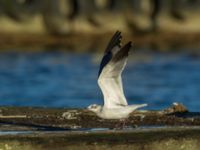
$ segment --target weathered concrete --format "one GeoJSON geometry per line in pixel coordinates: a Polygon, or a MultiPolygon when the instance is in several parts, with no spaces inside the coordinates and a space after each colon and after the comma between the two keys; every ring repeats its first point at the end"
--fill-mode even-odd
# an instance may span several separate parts
{"type": "Polygon", "coordinates": [[[93,149],[97,150],[102,149],[109,150],[113,149],[118,150],[126,149],[137,150],[143,149],[144,150],[159,150],[164,148],[170,150],[176,149],[177,150],[198,150],[200,141],[200,113],[195,113],[189,112],[182,104],[175,104],[165,110],[157,111],[134,111],[126,121],[126,126],[129,127],[122,130],[116,129],[116,125],[120,125],[120,120],[106,120],[98,118],[95,114],[84,109],[59,109],[43,108],[21,107],[0,107],[0,150],[32,150],[36,149],[41,150],[61,150],[68,149],[75,150],[80,148],[84,150],[93,149]]]}
{"type": "MultiPolygon", "coordinates": [[[[17,129],[17,127],[23,127],[30,128],[27,130],[68,130],[88,128],[108,128],[112,129],[121,123],[120,120],[106,120],[99,118],[93,113],[87,110],[83,109],[56,109],[42,108],[20,107],[22,108],[16,107],[0,107],[1,112],[0,121],[2,124],[0,127],[1,130],[6,130],[6,127],[9,128],[17,129]]],[[[200,113],[196,113],[188,112],[184,106],[180,105],[172,105],[171,107],[161,111],[134,111],[126,121],[126,126],[132,127],[143,126],[168,126],[166,125],[175,126],[179,125],[183,126],[187,125],[188,126],[195,126],[200,125],[200,113]]]]}
{"type": "Polygon", "coordinates": [[[176,127],[174,128],[165,128],[151,129],[129,130],[125,131],[117,130],[119,131],[114,130],[108,131],[97,131],[93,132],[89,131],[67,132],[35,132],[26,134],[10,135],[0,135],[0,149],[11,150],[11,149],[18,150],[35,150],[33,149],[42,150],[46,149],[51,150],[62,150],[66,149],[75,150],[81,149],[84,150],[93,149],[100,150],[98,149],[112,150],[110,149],[120,150],[124,149],[129,150],[162,150],[163,148],[169,150],[179,149],[184,150],[198,150],[199,146],[200,138],[200,127],[192,128],[176,127]]]}

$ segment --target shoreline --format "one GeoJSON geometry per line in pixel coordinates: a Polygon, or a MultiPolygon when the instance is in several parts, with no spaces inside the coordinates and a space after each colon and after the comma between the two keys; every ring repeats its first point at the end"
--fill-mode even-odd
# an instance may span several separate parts
{"type": "MultiPolygon", "coordinates": [[[[30,34],[4,33],[0,33],[1,37],[0,38],[0,49],[1,51],[10,49],[15,48],[20,48],[28,50],[32,50],[40,48],[48,49],[49,48],[60,48],[67,49],[71,51],[85,52],[92,51],[103,51],[107,44],[108,39],[109,40],[113,33],[97,34],[76,33],[68,35],[63,36],[44,34],[30,34]]],[[[183,51],[180,49],[189,49],[197,51],[200,47],[200,33],[187,33],[165,32],[157,32],[155,33],[133,34],[122,34],[124,38],[122,42],[133,41],[134,46],[139,49],[143,49],[147,48],[151,50],[163,52],[176,51],[183,51]]]]}

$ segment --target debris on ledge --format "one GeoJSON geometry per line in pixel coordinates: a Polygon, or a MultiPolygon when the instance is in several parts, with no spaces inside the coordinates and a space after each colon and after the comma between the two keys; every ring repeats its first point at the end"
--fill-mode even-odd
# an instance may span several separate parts
{"type": "Polygon", "coordinates": [[[183,105],[174,103],[172,106],[164,110],[158,111],[134,111],[126,121],[126,126],[133,127],[121,130],[112,129],[121,122],[119,120],[104,120],[99,118],[93,113],[84,109],[61,109],[43,108],[21,107],[0,107],[0,150],[5,149],[36,150],[53,150],[78,149],[87,150],[89,149],[120,150],[124,149],[129,150],[137,150],[141,149],[146,150],[162,150],[164,145],[166,149],[189,150],[187,149],[199,150],[200,136],[200,117],[200,113],[189,112],[183,105]],[[135,128],[135,127],[140,126],[142,127],[135,128]]]}
{"type": "MultiPolygon", "coordinates": [[[[60,130],[74,130],[89,128],[111,128],[109,129],[115,128],[116,124],[120,124],[120,120],[105,120],[98,117],[92,112],[85,109],[68,109],[46,108],[20,107],[0,107],[0,130],[60,130]]],[[[200,112],[189,112],[186,107],[182,104],[175,103],[170,107],[160,111],[149,111],[151,110],[144,111],[140,110],[132,112],[130,116],[126,121],[126,126],[132,127],[143,126],[196,126],[200,125],[200,112]]]]}
{"type": "Polygon", "coordinates": [[[180,113],[184,113],[189,112],[187,108],[182,104],[180,103],[174,102],[171,107],[170,107],[166,109],[165,108],[163,112],[166,114],[180,113]]]}

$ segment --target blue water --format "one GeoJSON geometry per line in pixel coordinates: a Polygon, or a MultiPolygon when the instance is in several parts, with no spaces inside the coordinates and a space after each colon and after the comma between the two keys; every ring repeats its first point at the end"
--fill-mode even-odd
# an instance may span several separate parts
{"type": "MultiPolygon", "coordinates": [[[[102,96],[96,81],[101,54],[91,53],[76,53],[60,51],[50,52],[0,52],[0,105],[16,106],[67,107],[76,107],[81,108],[86,107],[91,103],[103,104],[102,96]]],[[[124,70],[123,77],[125,93],[128,100],[129,104],[138,103],[149,103],[148,109],[162,109],[167,107],[174,102],[181,102],[192,111],[199,111],[200,105],[200,59],[185,53],[171,54],[147,53],[149,54],[132,54],[129,59],[126,69],[124,70]]]]}

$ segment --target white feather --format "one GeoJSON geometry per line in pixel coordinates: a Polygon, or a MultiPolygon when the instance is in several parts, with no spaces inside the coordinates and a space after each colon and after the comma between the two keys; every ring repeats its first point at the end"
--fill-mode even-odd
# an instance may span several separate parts
{"type": "Polygon", "coordinates": [[[104,107],[109,108],[117,108],[119,107],[128,105],[127,101],[124,95],[123,87],[122,83],[121,74],[126,64],[127,59],[123,59],[115,63],[112,62],[112,61],[107,64],[103,69],[101,75],[99,76],[98,83],[102,91],[104,98],[104,107]]]}

